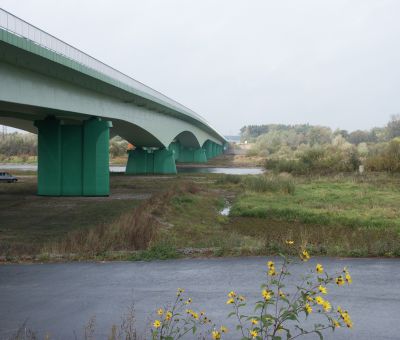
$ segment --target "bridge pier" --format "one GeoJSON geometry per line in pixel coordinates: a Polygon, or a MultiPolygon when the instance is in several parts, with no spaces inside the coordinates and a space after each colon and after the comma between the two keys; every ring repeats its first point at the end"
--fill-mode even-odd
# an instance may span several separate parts
{"type": "Polygon", "coordinates": [[[179,158],[181,146],[180,145],[178,142],[172,142],[169,146],[169,148],[168,149],[173,152],[174,158],[174,160],[177,160],[179,158]]]}
{"type": "Polygon", "coordinates": [[[177,172],[175,162],[174,151],[167,149],[141,148],[137,148],[134,150],[128,150],[128,160],[125,173],[134,175],[139,174],[176,174],[177,172]]]}
{"type": "Polygon", "coordinates": [[[207,161],[205,150],[201,148],[193,148],[181,147],[179,153],[179,157],[177,158],[177,162],[180,163],[206,163],[207,161]]]}
{"type": "Polygon", "coordinates": [[[38,130],[38,195],[51,196],[109,196],[109,134],[110,122],[94,118],[84,121],[82,125],[64,125],[63,122],[53,117],[49,117],[34,123],[38,130]]]}
{"type": "Polygon", "coordinates": [[[205,154],[207,159],[209,159],[213,158],[212,145],[213,142],[209,140],[207,140],[203,145],[202,149],[203,148],[205,152],[205,154]]]}

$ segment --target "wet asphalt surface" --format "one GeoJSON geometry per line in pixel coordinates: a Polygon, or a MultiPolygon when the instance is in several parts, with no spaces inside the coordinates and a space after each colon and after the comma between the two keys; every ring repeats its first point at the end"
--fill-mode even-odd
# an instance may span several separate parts
{"type": "MultiPolygon", "coordinates": [[[[218,321],[233,329],[232,319],[225,319],[230,310],[226,303],[226,293],[233,289],[246,296],[249,301],[256,301],[260,293],[260,285],[265,277],[265,269],[266,257],[250,257],[249,258],[195,259],[146,262],[82,263],[18,265],[0,265],[0,339],[7,339],[25,320],[28,326],[42,336],[47,331],[56,339],[68,339],[81,338],[83,333],[83,327],[92,316],[96,316],[96,339],[107,339],[112,324],[119,324],[121,316],[134,300],[136,311],[137,327],[140,331],[148,327],[151,319],[155,317],[155,310],[175,297],[177,287],[183,287],[194,301],[192,308],[196,310],[205,310],[214,321],[218,321]]],[[[349,287],[335,287],[329,291],[329,299],[335,305],[340,305],[349,311],[354,323],[353,330],[339,329],[335,333],[327,332],[325,339],[400,339],[400,259],[345,259],[315,258],[307,263],[293,268],[292,282],[307,268],[311,268],[319,261],[329,271],[340,270],[347,265],[353,277],[353,284],[349,287]]],[[[224,339],[235,339],[240,338],[231,332],[224,339]]],[[[311,336],[307,339],[319,339],[311,336]]]]}

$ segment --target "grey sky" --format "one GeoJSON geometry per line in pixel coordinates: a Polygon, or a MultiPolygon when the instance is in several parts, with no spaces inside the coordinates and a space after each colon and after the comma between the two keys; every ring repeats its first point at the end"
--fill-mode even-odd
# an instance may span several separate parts
{"type": "Polygon", "coordinates": [[[275,123],[310,123],[350,129],[364,129],[385,125],[391,114],[400,113],[400,0],[294,0],[290,1],[244,0],[144,0],[140,1],[28,0],[0,0],[1,7],[180,102],[204,116],[214,127],[224,134],[236,134],[241,126],[248,124],[275,123]]]}

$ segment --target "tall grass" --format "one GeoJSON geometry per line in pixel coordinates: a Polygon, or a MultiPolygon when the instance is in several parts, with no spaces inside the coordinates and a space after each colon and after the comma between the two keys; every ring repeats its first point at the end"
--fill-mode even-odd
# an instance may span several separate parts
{"type": "Polygon", "coordinates": [[[219,185],[228,184],[240,184],[243,189],[249,191],[262,193],[265,192],[280,192],[290,194],[294,194],[295,190],[295,182],[291,176],[282,174],[280,175],[251,175],[247,176],[239,175],[222,175],[216,180],[216,184],[221,184],[219,185]]]}
{"type": "MultiPolygon", "coordinates": [[[[160,218],[167,205],[176,197],[189,193],[195,193],[200,189],[193,183],[185,182],[165,192],[156,194],[144,202],[134,209],[122,215],[110,224],[103,224],[91,229],[74,231],[69,233],[61,240],[43,248],[43,252],[55,254],[68,254],[72,253],[83,254],[90,254],[94,255],[112,251],[121,251],[144,250],[148,248],[157,239],[157,230],[165,224],[160,218]]],[[[159,248],[152,251],[159,252],[159,248]]]]}
{"type": "Polygon", "coordinates": [[[245,177],[243,181],[244,187],[247,190],[255,192],[280,192],[288,194],[294,194],[295,190],[295,184],[293,179],[289,177],[283,176],[267,176],[262,175],[258,176],[249,176],[245,177]]]}

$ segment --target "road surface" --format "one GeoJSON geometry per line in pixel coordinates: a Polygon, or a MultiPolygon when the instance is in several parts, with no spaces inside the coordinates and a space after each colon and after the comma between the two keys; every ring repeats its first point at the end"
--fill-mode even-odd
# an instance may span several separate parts
{"type": "MultiPolygon", "coordinates": [[[[175,292],[178,287],[184,287],[194,301],[193,309],[205,309],[213,319],[233,328],[232,319],[225,319],[230,310],[226,303],[226,295],[232,288],[244,295],[251,301],[259,298],[261,281],[265,278],[266,258],[262,257],[242,258],[191,259],[145,262],[82,263],[5,265],[0,266],[0,339],[6,338],[26,320],[29,327],[41,334],[48,332],[56,339],[74,339],[74,331],[80,338],[84,326],[92,316],[96,316],[96,339],[105,339],[110,332],[111,325],[119,322],[121,316],[133,300],[135,304],[138,330],[143,330],[155,316],[154,310],[175,297],[175,292]]],[[[352,259],[314,258],[308,263],[295,268],[293,278],[297,277],[306,268],[310,268],[320,261],[327,270],[342,269],[345,265],[350,269],[354,283],[349,287],[340,287],[331,290],[330,298],[332,302],[348,309],[354,322],[354,330],[340,329],[336,333],[326,332],[326,339],[400,339],[400,259],[352,259]]],[[[237,338],[231,333],[224,339],[233,339],[237,338]]]]}

